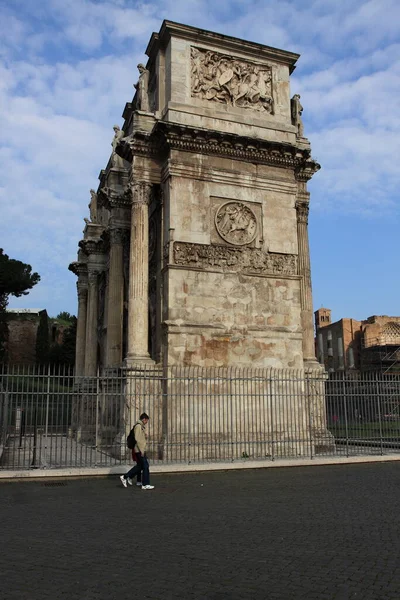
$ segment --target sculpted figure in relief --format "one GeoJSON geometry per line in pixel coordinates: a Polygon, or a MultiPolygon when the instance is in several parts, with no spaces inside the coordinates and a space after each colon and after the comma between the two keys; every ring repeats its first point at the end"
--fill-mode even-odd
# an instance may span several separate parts
{"type": "Polygon", "coordinates": [[[272,71],[270,67],[250,63],[214,52],[191,47],[191,83],[192,95],[205,99],[244,108],[251,108],[273,114],[272,79],[272,71]]]}
{"type": "Polygon", "coordinates": [[[268,274],[272,273],[292,276],[297,274],[297,256],[292,254],[288,255],[272,253],[267,253],[260,249],[245,247],[212,246],[199,244],[179,242],[174,242],[173,247],[173,259],[175,264],[189,266],[199,269],[209,269],[225,271],[243,272],[261,274],[268,274]]]}
{"type": "Polygon", "coordinates": [[[116,152],[117,146],[121,139],[125,136],[124,131],[120,129],[119,125],[114,125],[113,128],[114,132],[114,136],[111,144],[112,146],[112,158],[111,156],[112,167],[119,168],[124,168],[124,161],[116,152]]]}
{"type": "Polygon", "coordinates": [[[149,83],[149,72],[142,63],[137,66],[139,73],[139,81],[133,86],[137,91],[136,108],[143,111],[150,112],[148,87],[149,83]]]}
{"type": "Polygon", "coordinates": [[[257,227],[257,221],[254,213],[250,208],[239,202],[229,202],[222,205],[216,213],[215,222],[217,230],[223,239],[232,244],[237,245],[243,245],[248,244],[253,241],[256,235],[257,227]]]}
{"type": "Polygon", "coordinates": [[[303,108],[300,102],[300,94],[295,94],[291,100],[291,105],[292,123],[296,126],[297,130],[297,137],[304,137],[304,128],[303,124],[302,119],[303,108]]]}
{"type": "Polygon", "coordinates": [[[98,216],[97,213],[97,193],[92,189],[90,190],[91,200],[88,206],[90,213],[90,221],[93,223],[97,223],[98,216]]]}

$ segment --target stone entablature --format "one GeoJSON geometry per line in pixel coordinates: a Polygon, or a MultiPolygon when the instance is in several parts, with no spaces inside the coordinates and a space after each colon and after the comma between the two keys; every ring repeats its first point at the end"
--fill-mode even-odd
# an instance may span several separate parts
{"type": "Polygon", "coordinates": [[[314,173],[320,169],[320,165],[312,159],[309,147],[298,147],[289,144],[253,138],[232,133],[224,133],[190,126],[186,126],[160,121],[155,126],[152,134],[145,135],[141,132],[135,133],[129,138],[122,140],[120,150],[127,160],[132,160],[133,156],[161,157],[171,150],[175,150],[230,158],[238,161],[255,162],[268,165],[295,169],[299,179],[309,180],[314,173]]]}

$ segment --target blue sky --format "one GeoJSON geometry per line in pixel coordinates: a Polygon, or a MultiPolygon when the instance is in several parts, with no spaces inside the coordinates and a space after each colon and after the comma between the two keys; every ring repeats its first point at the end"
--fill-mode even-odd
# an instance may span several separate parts
{"type": "Polygon", "coordinates": [[[76,314],[75,276],[66,269],[76,256],[77,242],[81,239],[91,188],[97,188],[99,173],[108,160],[114,123],[122,124],[121,114],[126,101],[132,98],[132,85],[137,79],[136,63],[146,61],[143,53],[152,32],[157,31],[165,18],[301,53],[291,84],[291,93],[300,93],[304,110],[305,133],[322,168],[310,184],[311,198],[310,231],[314,307],[332,307],[334,320],[345,316],[361,319],[373,314],[400,315],[398,263],[399,259],[400,171],[398,165],[400,126],[400,6],[399,0],[218,0],[171,0],[144,2],[129,0],[43,0],[37,2],[22,0],[3,0],[0,7],[0,155],[2,176],[0,182],[0,245],[9,256],[28,262],[43,278],[27,297],[11,299],[9,307],[44,307],[52,317],[63,309],[76,314]]]}

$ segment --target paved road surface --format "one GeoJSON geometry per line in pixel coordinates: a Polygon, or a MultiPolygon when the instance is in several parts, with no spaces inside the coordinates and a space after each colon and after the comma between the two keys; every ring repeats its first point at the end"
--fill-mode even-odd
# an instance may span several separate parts
{"type": "Polygon", "coordinates": [[[400,600],[400,465],[393,463],[314,467],[280,468],[251,471],[154,476],[155,491],[145,492],[137,488],[122,489],[118,477],[67,481],[65,486],[48,486],[49,481],[0,483],[0,597],[4,600],[117,600],[126,598],[234,600],[400,600]]]}

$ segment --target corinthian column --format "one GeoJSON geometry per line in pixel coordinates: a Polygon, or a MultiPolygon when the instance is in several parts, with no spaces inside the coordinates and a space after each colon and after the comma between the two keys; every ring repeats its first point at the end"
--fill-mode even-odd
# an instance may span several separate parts
{"type": "Polygon", "coordinates": [[[76,342],[75,374],[78,376],[83,376],[85,368],[86,335],[87,307],[88,285],[87,281],[80,278],[77,283],[78,301],[77,327],[76,342]]]}
{"type": "Polygon", "coordinates": [[[90,377],[96,376],[97,372],[97,336],[98,314],[98,271],[89,269],[88,276],[88,293],[87,316],[86,339],[85,370],[85,376],[90,377]]]}
{"type": "Polygon", "coordinates": [[[148,208],[150,201],[152,185],[146,182],[136,182],[131,185],[132,193],[131,224],[130,253],[129,284],[128,324],[127,364],[144,363],[151,361],[148,350],[148,280],[149,276],[148,253],[148,208]]]}
{"type": "Polygon", "coordinates": [[[123,240],[124,230],[120,229],[110,229],[110,236],[109,272],[108,291],[107,335],[107,347],[106,352],[107,362],[107,366],[113,366],[120,365],[122,361],[122,342],[123,320],[123,290],[124,286],[123,275],[123,240]]]}
{"type": "Polygon", "coordinates": [[[306,184],[299,182],[299,190],[296,204],[297,218],[298,258],[298,275],[300,275],[300,290],[301,316],[303,336],[303,360],[306,362],[316,362],[314,339],[312,293],[310,260],[308,230],[309,198],[309,193],[304,189],[306,184]]]}

